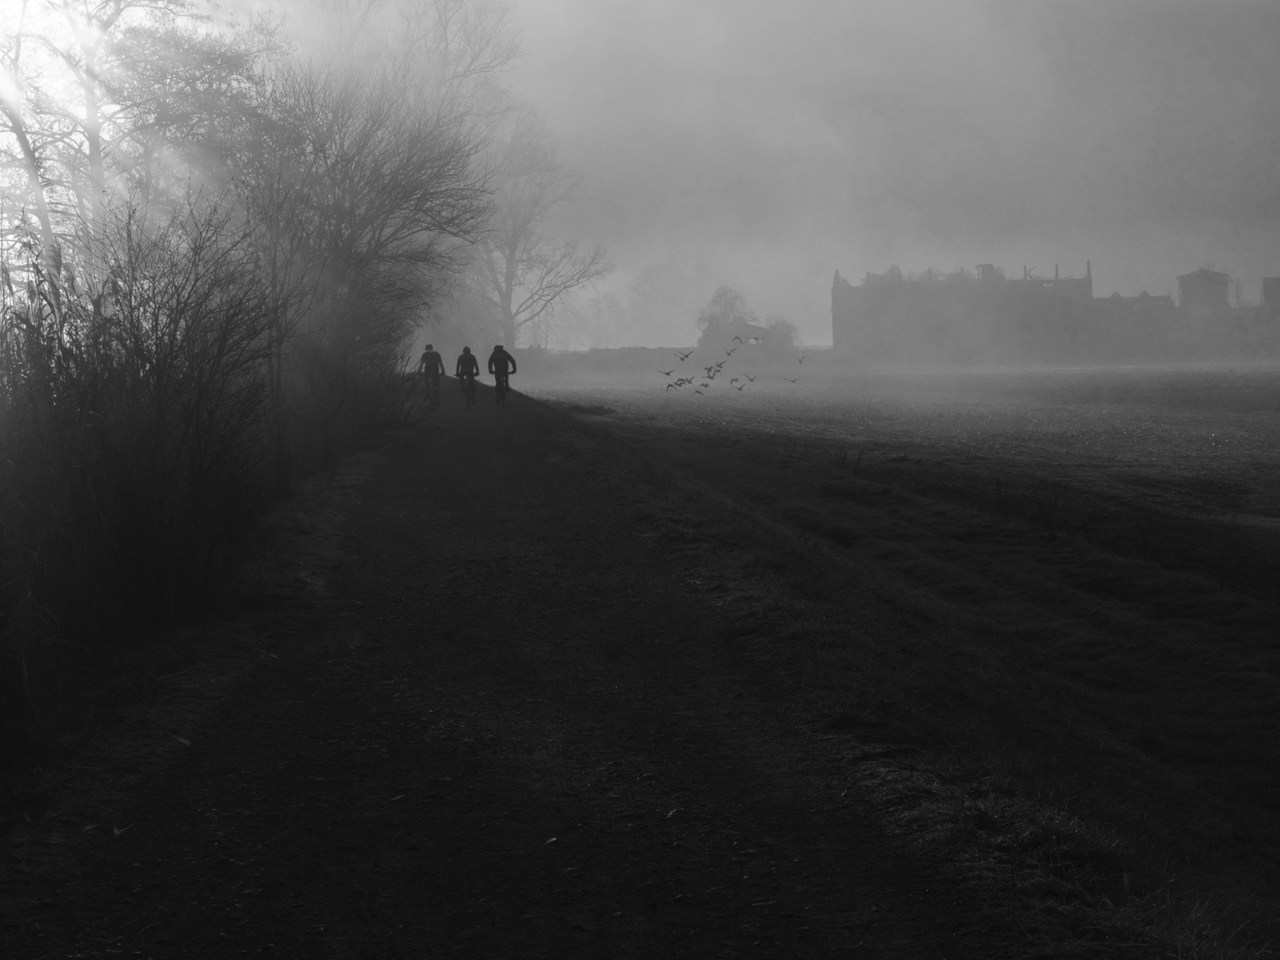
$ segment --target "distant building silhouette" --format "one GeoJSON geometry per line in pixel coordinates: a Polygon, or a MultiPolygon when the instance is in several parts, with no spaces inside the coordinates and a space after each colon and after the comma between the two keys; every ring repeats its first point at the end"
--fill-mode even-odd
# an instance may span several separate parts
{"type": "Polygon", "coordinates": [[[1205,268],[1178,277],[1179,297],[1179,310],[1185,317],[1195,319],[1207,319],[1225,316],[1231,310],[1228,300],[1229,274],[1205,268]]]}
{"type": "Polygon", "coordinates": [[[1262,299],[1259,309],[1260,316],[1271,318],[1280,317],[1280,277],[1264,277],[1262,284],[1262,299]]]}
{"type": "Polygon", "coordinates": [[[1164,295],[1154,296],[1144,291],[1136,296],[1123,296],[1115,292],[1109,297],[1096,299],[1094,306],[1099,315],[1112,322],[1121,322],[1157,324],[1153,329],[1167,329],[1176,321],[1177,311],[1172,297],[1164,295]]]}
{"type": "Polygon", "coordinates": [[[1205,268],[1178,277],[1179,303],[1166,295],[1094,296],[1091,262],[1087,262],[1083,277],[1062,277],[1055,266],[1053,279],[1039,277],[1024,267],[1020,278],[1010,279],[994,264],[979,264],[974,271],[904,273],[897,265],[880,274],[868,272],[857,286],[835,273],[832,289],[832,335],[834,350],[871,361],[972,364],[1129,362],[1199,357],[1255,356],[1275,352],[1280,343],[1280,277],[1263,281],[1263,305],[1256,310],[1232,309],[1228,302],[1229,275],[1205,268]]]}
{"type": "Polygon", "coordinates": [[[1056,268],[1053,279],[1035,277],[1026,267],[1019,279],[1010,280],[993,264],[981,264],[975,274],[963,269],[948,274],[930,270],[906,276],[896,266],[881,274],[866,273],[861,285],[855,287],[836,274],[832,292],[833,345],[837,349],[873,358],[920,362],[1009,362],[1068,359],[1075,354],[1093,302],[1091,264],[1083,277],[1062,278],[1056,268]]]}
{"type": "Polygon", "coordinates": [[[732,343],[735,336],[746,343],[758,344],[767,342],[772,335],[768,328],[742,319],[736,319],[727,324],[708,328],[699,339],[699,346],[721,346],[732,343]]]}

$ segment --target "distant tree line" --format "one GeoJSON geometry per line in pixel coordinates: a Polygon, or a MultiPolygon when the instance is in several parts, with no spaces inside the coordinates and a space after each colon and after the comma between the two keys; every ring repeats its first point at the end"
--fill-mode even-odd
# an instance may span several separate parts
{"type": "Polygon", "coordinates": [[[542,219],[570,186],[545,133],[512,101],[500,78],[519,47],[501,7],[475,0],[370,3],[316,2],[308,10],[330,19],[341,42],[299,52],[268,19],[213,20],[192,0],[23,0],[10,4],[0,37],[0,718],[5,744],[52,712],[68,656],[99,651],[146,622],[188,610],[210,596],[258,506],[303,473],[333,460],[406,410],[405,356],[416,323],[459,295],[485,301],[508,339],[546,304],[604,269],[604,255],[546,237],[542,219]]]}

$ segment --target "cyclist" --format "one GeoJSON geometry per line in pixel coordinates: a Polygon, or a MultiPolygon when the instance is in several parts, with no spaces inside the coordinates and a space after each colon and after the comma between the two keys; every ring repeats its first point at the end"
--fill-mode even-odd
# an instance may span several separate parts
{"type": "Polygon", "coordinates": [[[460,388],[466,400],[467,407],[473,406],[475,402],[475,379],[479,373],[478,361],[467,346],[463,348],[462,354],[458,357],[455,368],[455,375],[460,382],[460,388]]]}
{"type": "Polygon", "coordinates": [[[441,355],[434,348],[429,342],[425,347],[417,368],[424,375],[428,400],[432,407],[438,407],[440,400],[440,379],[445,373],[445,369],[441,355]]]}
{"type": "Polygon", "coordinates": [[[492,353],[488,359],[488,372],[495,377],[495,388],[497,406],[505,406],[506,395],[509,390],[509,376],[517,372],[515,358],[500,345],[495,345],[492,353]]]}

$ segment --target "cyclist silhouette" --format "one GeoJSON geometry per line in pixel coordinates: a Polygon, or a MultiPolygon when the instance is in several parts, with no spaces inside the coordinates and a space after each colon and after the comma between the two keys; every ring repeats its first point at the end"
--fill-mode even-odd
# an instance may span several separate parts
{"type": "Polygon", "coordinates": [[[488,372],[495,377],[495,391],[497,406],[505,406],[506,396],[509,390],[509,376],[517,372],[515,358],[500,345],[496,345],[488,360],[488,372]]]}
{"type": "Polygon", "coordinates": [[[471,352],[469,347],[464,347],[462,354],[458,357],[455,368],[455,375],[460,383],[460,388],[466,400],[467,407],[473,406],[475,402],[475,379],[479,373],[479,367],[477,359],[471,352]]]}
{"type": "Polygon", "coordinates": [[[435,351],[433,345],[428,343],[425,347],[417,368],[424,375],[428,400],[432,407],[437,407],[439,403],[440,378],[445,374],[445,369],[441,355],[435,351]]]}

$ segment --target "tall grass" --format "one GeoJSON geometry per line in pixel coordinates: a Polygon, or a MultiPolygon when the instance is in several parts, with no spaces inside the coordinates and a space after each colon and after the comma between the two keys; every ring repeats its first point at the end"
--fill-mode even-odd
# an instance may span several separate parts
{"type": "Polygon", "coordinates": [[[48,742],[74,686],[67,684],[87,662],[210,599],[261,503],[279,489],[274,460],[277,416],[291,417],[289,457],[313,465],[339,455],[398,412],[403,398],[398,325],[357,324],[349,314],[322,313],[282,349],[274,337],[278,299],[270,290],[251,228],[241,228],[229,205],[194,200],[162,225],[148,229],[136,208],[125,209],[76,245],[81,271],[29,238],[20,249],[20,264],[5,265],[0,332],[0,737],[8,757],[48,742]],[[274,403],[273,390],[284,390],[291,403],[274,403]]]}
{"type": "Polygon", "coordinates": [[[89,287],[59,255],[44,257],[33,242],[26,243],[25,283],[15,287],[10,269],[4,270],[6,305],[0,317],[0,555],[3,566],[4,739],[56,712],[63,667],[74,651],[98,651],[205,598],[229,559],[236,533],[265,493],[258,468],[264,390],[263,372],[267,302],[255,277],[252,249],[228,229],[228,216],[217,204],[191,210],[148,232],[130,209],[85,244],[101,278],[89,287]]]}

